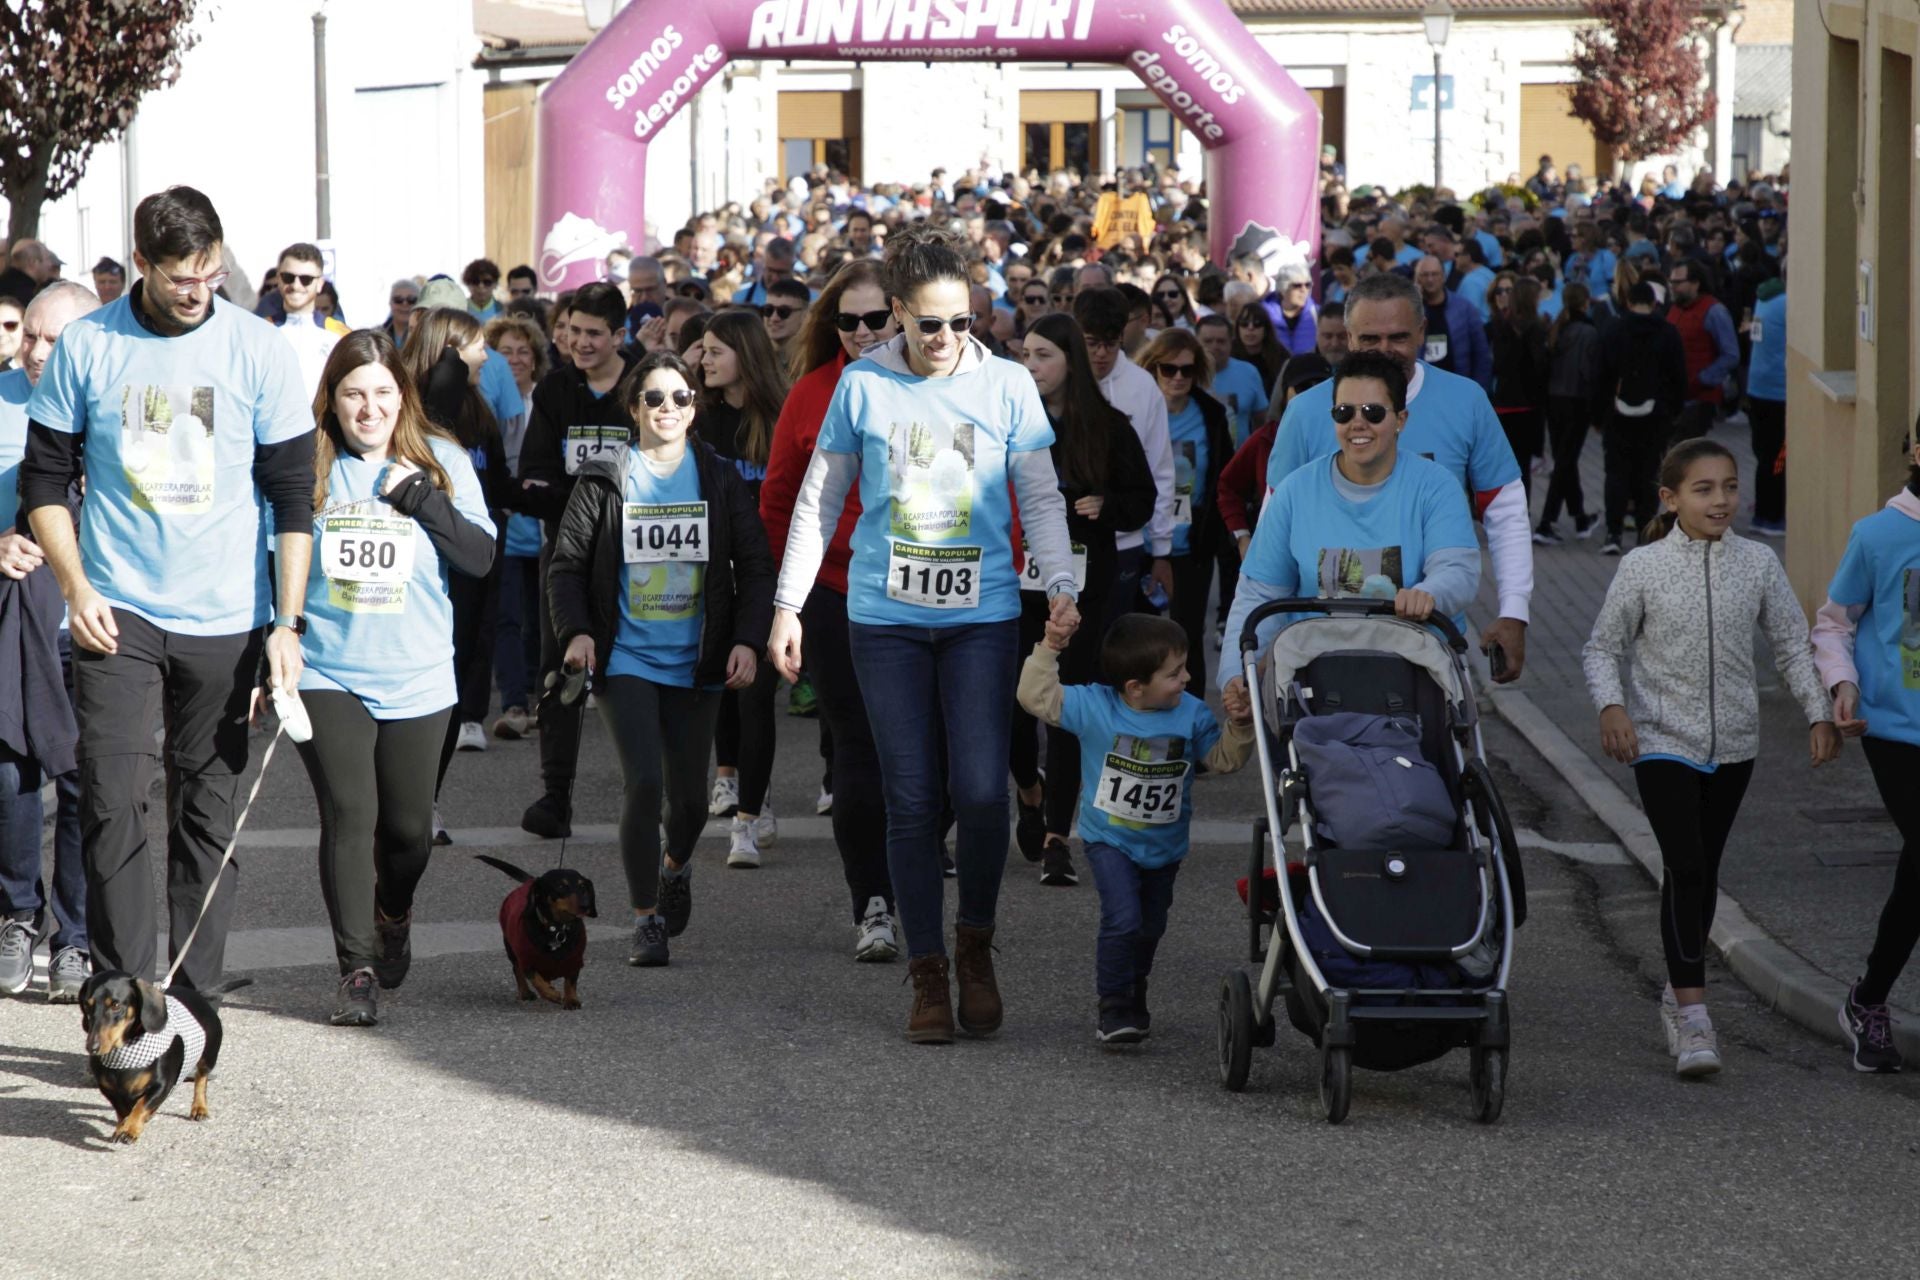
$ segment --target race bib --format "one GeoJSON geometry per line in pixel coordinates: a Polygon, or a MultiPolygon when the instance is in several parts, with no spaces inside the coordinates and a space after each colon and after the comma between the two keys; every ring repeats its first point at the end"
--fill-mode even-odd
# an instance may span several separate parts
{"type": "Polygon", "coordinates": [[[406,588],[414,569],[417,524],[411,518],[343,515],[327,518],[322,525],[321,566],[329,582],[330,602],[347,611],[358,613],[398,613],[404,609],[406,588]]]}
{"type": "Polygon", "coordinates": [[[1172,521],[1176,527],[1193,525],[1193,502],[1191,489],[1175,491],[1172,521]]]}
{"type": "Polygon", "coordinates": [[[1752,319],[1750,326],[1750,340],[1752,344],[1759,345],[1764,339],[1764,325],[1762,320],[1757,316],[1752,319]]]}
{"type": "Polygon", "coordinates": [[[953,546],[928,547],[895,541],[890,543],[887,590],[889,598],[905,603],[940,609],[962,609],[979,607],[980,599],[980,573],[982,552],[979,547],[953,546]]]}
{"type": "Polygon", "coordinates": [[[615,458],[629,447],[631,440],[630,428],[622,425],[587,425],[568,428],[564,450],[564,462],[567,475],[576,475],[584,464],[601,457],[615,458]]]}
{"type": "Polygon", "coordinates": [[[1428,334],[1423,349],[1422,358],[1427,364],[1439,365],[1446,361],[1449,350],[1449,336],[1444,334],[1428,334]]]}
{"type": "Polygon", "coordinates": [[[629,503],[624,504],[623,535],[624,561],[629,564],[667,561],[706,562],[708,558],[708,506],[704,501],[678,504],[651,504],[629,503]]]}
{"type": "Polygon", "coordinates": [[[1122,821],[1139,824],[1162,825],[1176,822],[1181,815],[1184,785],[1190,769],[1189,761],[1138,761],[1116,753],[1108,753],[1097,782],[1094,807],[1122,821]]]}
{"type": "MultiPolygon", "coordinates": [[[[1046,585],[1042,580],[1038,561],[1033,555],[1029,544],[1023,539],[1024,566],[1020,584],[1023,591],[1043,591],[1046,585]]],[[[1072,543],[1071,548],[1075,589],[1076,593],[1085,591],[1087,567],[1087,549],[1084,544],[1072,543]]]]}

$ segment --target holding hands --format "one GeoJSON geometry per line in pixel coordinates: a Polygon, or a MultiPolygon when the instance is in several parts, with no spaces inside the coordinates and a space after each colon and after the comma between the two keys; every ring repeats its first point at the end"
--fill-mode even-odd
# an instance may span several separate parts
{"type": "Polygon", "coordinates": [[[1252,724],[1254,719],[1250,691],[1244,679],[1237,677],[1228,681],[1222,688],[1222,706],[1231,723],[1244,726],[1252,724]]]}

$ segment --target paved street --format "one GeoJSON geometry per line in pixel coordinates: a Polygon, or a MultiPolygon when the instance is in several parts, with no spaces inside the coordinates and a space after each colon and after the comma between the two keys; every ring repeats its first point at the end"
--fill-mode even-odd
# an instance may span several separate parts
{"type": "Polygon", "coordinates": [[[598,882],[603,910],[576,1013],[517,1004],[492,919],[506,879],[465,856],[484,838],[494,854],[544,869],[558,851],[513,831],[535,773],[532,743],[457,758],[444,811],[460,843],[437,854],[418,904],[422,958],[373,1031],[327,1028],[334,978],[312,866],[313,801],[296,758],[280,753],[250,823],[232,960],[257,980],[226,1002],[227,1043],[205,1126],[188,1124],[180,1092],[132,1150],[104,1146],[112,1113],[84,1078],[78,1015],[24,999],[0,1002],[0,1158],[17,1199],[6,1230],[10,1277],[101,1276],[137,1257],[142,1275],[856,1276],[1333,1275],[1415,1276],[1836,1275],[1913,1256],[1920,1234],[1911,1206],[1920,1079],[1858,1077],[1834,1047],[1764,1010],[1716,969],[1712,998],[1729,1066],[1709,1084],[1678,1083],[1659,1037],[1655,893],[1570,793],[1497,721],[1487,732],[1517,823],[1529,831],[1533,908],[1514,977],[1515,1047],[1505,1119],[1488,1129],[1468,1118],[1464,1056],[1392,1076],[1358,1073],[1349,1123],[1328,1127],[1314,1093],[1317,1058],[1296,1034],[1257,1054],[1249,1092],[1224,1094],[1215,1076],[1213,1004],[1220,972],[1244,959],[1244,920],[1233,890],[1258,792],[1252,772],[1199,784],[1201,845],[1184,872],[1155,988],[1155,1037],[1136,1051],[1104,1051],[1092,1041],[1093,888],[1047,889],[1016,855],[1003,898],[998,963],[1010,1016],[997,1040],[938,1049],[906,1045],[904,965],[854,966],[838,859],[811,811],[817,758],[813,724],[784,718],[775,804],[787,829],[762,872],[726,872],[723,839],[702,843],[693,924],[666,971],[626,967],[617,853],[609,841],[617,781],[595,722],[578,798],[589,833],[568,855],[598,882]]]}

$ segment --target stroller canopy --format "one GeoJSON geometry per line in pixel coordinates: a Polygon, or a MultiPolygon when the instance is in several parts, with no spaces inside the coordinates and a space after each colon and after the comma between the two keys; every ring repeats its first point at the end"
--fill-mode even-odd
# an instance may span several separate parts
{"type": "Polygon", "coordinates": [[[1451,706],[1462,702],[1460,671],[1445,641],[1430,628],[1393,617],[1309,616],[1282,628],[1271,648],[1271,688],[1277,693],[1288,688],[1299,672],[1321,655],[1345,651],[1363,651],[1391,653],[1426,671],[1444,693],[1451,706]]]}

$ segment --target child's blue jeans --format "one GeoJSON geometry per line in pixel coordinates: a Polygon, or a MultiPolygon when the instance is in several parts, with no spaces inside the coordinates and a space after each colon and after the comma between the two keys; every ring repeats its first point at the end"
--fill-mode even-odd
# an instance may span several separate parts
{"type": "Polygon", "coordinates": [[[1132,998],[1135,983],[1148,977],[1159,941],[1165,932],[1179,861],[1154,869],[1143,868],[1114,846],[1092,842],[1083,848],[1096,884],[1101,910],[1096,959],[1096,993],[1101,997],[1132,998]]]}

